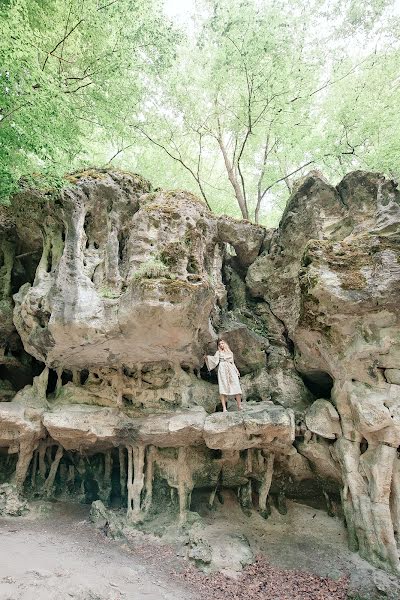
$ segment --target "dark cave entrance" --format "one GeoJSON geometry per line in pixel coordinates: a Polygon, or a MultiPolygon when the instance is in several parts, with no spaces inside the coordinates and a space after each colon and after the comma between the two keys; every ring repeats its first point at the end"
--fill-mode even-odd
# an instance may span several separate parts
{"type": "Polygon", "coordinates": [[[330,374],[326,372],[322,371],[314,370],[304,371],[299,373],[305,385],[314,396],[318,398],[330,399],[334,381],[330,374]]]}
{"type": "MultiPolygon", "coordinates": [[[[63,454],[59,463],[50,496],[55,500],[78,502],[82,504],[90,504],[99,499],[107,506],[118,508],[125,506],[126,498],[126,476],[127,456],[126,449],[113,448],[107,451],[88,454],[74,450],[64,450],[63,454]],[[123,472],[121,473],[121,459],[123,463],[123,472]]],[[[36,450],[36,455],[31,462],[25,482],[25,492],[28,497],[39,498],[43,496],[44,485],[50,473],[52,464],[56,457],[58,444],[44,441],[44,448],[36,450]],[[41,452],[42,458],[38,458],[41,452]]],[[[18,455],[6,456],[7,449],[0,449],[0,480],[9,480],[13,473],[18,455]]]]}
{"type": "MultiPolygon", "coordinates": [[[[0,401],[10,401],[17,391],[33,383],[33,378],[42,372],[44,365],[25,351],[20,337],[15,328],[11,326],[1,344],[3,353],[0,363],[0,401]]],[[[12,295],[18,292],[25,283],[33,283],[42,252],[42,242],[36,241],[31,243],[18,239],[15,244],[11,271],[10,275],[11,281],[11,292],[8,300],[12,302],[12,295]]],[[[0,248],[0,262],[3,253],[0,248]]]]}

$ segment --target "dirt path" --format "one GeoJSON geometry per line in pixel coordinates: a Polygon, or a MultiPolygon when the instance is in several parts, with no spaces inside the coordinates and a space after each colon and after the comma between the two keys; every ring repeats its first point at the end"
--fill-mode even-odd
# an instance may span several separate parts
{"type": "Polygon", "coordinates": [[[153,535],[133,530],[125,540],[112,540],[94,528],[88,520],[89,506],[58,503],[48,504],[43,513],[34,512],[25,517],[0,518],[0,600],[257,600],[345,600],[349,575],[356,575],[360,581],[371,576],[372,567],[347,550],[343,525],[338,519],[332,519],[322,511],[289,502],[287,515],[280,515],[275,511],[267,522],[256,513],[246,518],[234,498],[227,495],[225,503],[214,512],[202,516],[202,535],[231,562],[235,556],[226,534],[243,534],[247,536],[254,555],[260,557],[233,579],[222,574],[205,575],[184,560],[185,548],[166,543],[177,538],[176,522],[171,518],[162,526],[165,531],[171,530],[171,536],[164,535],[163,541],[153,535]]]}
{"type": "Polygon", "coordinates": [[[0,519],[0,600],[181,600],[194,598],[187,588],[169,577],[168,569],[175,569],[174,554],[170,548],[154,545],[153,552],[154,560],[149,564],[138,543],[137,552],[122,542],[110,540],[92,528],[87,521],[88,507],[57,505],[51,509],[51,514],[37,518],[16,518],[0,519]]]}

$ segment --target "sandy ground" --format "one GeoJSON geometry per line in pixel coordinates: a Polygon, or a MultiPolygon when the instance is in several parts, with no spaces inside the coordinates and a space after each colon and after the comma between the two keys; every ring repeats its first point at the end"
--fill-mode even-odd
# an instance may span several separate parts
{"type": "Polygon", "coordinates": [[[263,554],[273,564],[280,567],[305,571],[324,577],[339,578],[354,569],[371,568],[366,561],[362,561],[357,554],[349,552],[347,544],[347,535],[342,520],[336,517],[329,517],[326,511],[313,508],[309,506],[291,501],[287,502],[288,513],[283,516],[273,507],[271,516],[265,521],[255,510],[250,517],[243,514],[235,498],[225,496],[224,506],[218,506],[216,512],[203,516],[206,524],[204,535],[208,534],[215,539],[220,537],[228,530],[233,533],[244,534],[248,539],[254,555],[263,554]]]}
{"type": "Polygon", "coordinates": [[[173,559],[175,553],[169,548],[158,547],[154,542],[151,550],[154,560],[149,561],[140,541],[135,549],[123,542],[111,540],[95,530],[88,521],[88,507],[55,504],[48,514],[37,518],[27,517],[0,519],[1,544],[0,549],[0,600],[180,600],[193,597],[185,585],[170,578],[168,570],[180,569],[173,559]]]}
{"type": "Polygon", "coordinates": [[[243,514],[234,497],[227,495],[224,505],[202,515],[202,531],[204,538],[217,548],[228,566],[232,558],[226,536],[233,533],[246,536],[254,556],[264,556],[255,566],[249,565],[236,580],[220,575],[203,575],[183,558],[186,549],[167,542],[173,540],[177,533],[176,523],[158,523],[159,528],[164,530],[163,540],[152,535],[134,531],[128,540],[113,540],[93,528],[88,519],[89,507],[59,503],[50,504],[42,514],[34,512],[25,517],[0,518],[0,600],[195,600],[240,598],[274,600],[319,600],[344,598],[348,575],[356,571],[361,577],[371,571],[371,566],[347,549],[345,529],[339,519],[328,517],[326,512],[290,502],[287,515],[280,515],[275,509],[267,522],[255,512],[249,518],[243,514]]]}

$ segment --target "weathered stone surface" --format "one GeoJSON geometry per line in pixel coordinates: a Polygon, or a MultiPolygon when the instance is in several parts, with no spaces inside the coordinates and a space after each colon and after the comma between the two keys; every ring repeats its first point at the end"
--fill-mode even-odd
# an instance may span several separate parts
{"type": "Polygon", "coordinates": [[[164,415],[138,420],[138,441],[146,445],[150,444],[159,447],[197,446],[203,442],[203,432],[206,416],[206,412],[201,407],[190,411],[164,415]]]}
{"type": "Polygon", "coordinates": [[[237,221],[226,216],[223,216],[218,218],[218,233],[221,241],[231,244],[235,250],[239,261],[242,266],[247,267],[255,260],[259,253],[263,243],[266,233],[265,229],[259,225],[255,225],[247,221],[237,221]]]}
{"type": "Polygon", "coordinates": [[[92,523],[106,535],[114,539],[118,539],[123,537],[123,524],[119,518],[110,510],[107,509],[101,500],[97,500],[92,503],[89,516],[92,523]]]}
{"type": "Polygon", "coordinates": [[[89,406],[75,405],[56,409],[52,412],[46,412],[43,416],[43,423],[51,438],[67,450],[77,450],[90,449],[103,450],[123,443],[134,442],[136,429],[130,420],[114,408],[104,408],[89,406]]]}
{"type": "Polygon", "coordinates": [[[393,384],[400,385],[400,369],[385,369],[384,374],[385,378],[387,382],[393,384]]]}
{"type": "MultiPolygon", "coordinates": [[[[298,451],[309,460],[318,475],[344,482],[343,503],[352,546],[377,566],[399,572],[400,567],[393,536],[398,527],[398,485],[395,451],[400,442],[398,430],[399,408],[397,371],[400,361],[400,320],[398,306],[400,287],[400,195],[396,183],[379,174],[357,172],[347,175],[335,189],[316,174],[303,178],[295,188],[284,213],[279,229],[272,238],[269,251],[258,257],[248,270],[247,283],[253,297],[264,299],[273,314],[281,320],[294,346],[295,364],[312,391],[333,404],[341,422],[336,431],[330,430],[332,422],[327,412],[321,425],[320,399],[306,411],[305,424],[310,426],[304,441],[297,444],[298,451]],[[308,438],[312,433],[338,440],[333,447],[308,438]],[[391,510],[389,504],[390,494],[393,499],[391,510]]],[[[334,422],[339,425],[335,413],[334,422]]]]}
{"type": "Polygon", "coordinates": [[[13,453],[17,452],[20,445],[26,442],[33,443],[37,442],[40,438],[44,436],[44,430],[42,425],[40,412],[35,411],[13,402],[14,403],[0,403],[0,447],[9,448],[9,453],[13,453]]]}
{"type": "Polygon", "coordinates": [[[12,279],[12,271],[14,266],[16,243],[15,229],[13,224],[0,213],[0,358],[4,356],[4,352],[9,339],[15,329],[13,321],[13,305],[11,297],[12,279]]]}
{"type": "MultiPolygon", "coordinates": [[[[209,315],[215,301],[224,302],[224,288],[221,278],[222,261],[217,236],[217,223],[200,200],[187,193],[148,193],[149,185],[142,180],[123,175],[117,182],[112,173],[100,173],[99,178],[79,180],[77,190],[67,189],[60,196],[61,207],[53,221],[44,231],[44,247],[33,287],[27,284],[16,294],[14,322],[27,350],[37,358],[52,366],[85,368],[87,364],[100,366],[129,364],[156,360],[163,348],[168,354],[169,361],[196,364],[202,353],[202,341],[210,339],[209,315]]],[[[39,213],[38,220],[42,221],[43,214],[39,213]]]]}
{"type": "Polygon", "coordinates": [[[266,348],[269,344],[267,339],[259,335],[252,331],[242,323],[233,320],[229,320],[222,323],[220,327],[220,337],[227,341],[230,347],[235,349],[235,362],[242,375],[259,371],[266,366],[266,348]]]}
{"type": "Polygon", "coordinates": [[[357,600],[364,597],[367,600],[397,600],[400,596],[400,583],[398,577],[392,576],[383,571],[378,570],[368,576],[362,575],[355,569],[351,573],[348,591],[348,598],[351,600],[357,600]]]}
{"type": "Polygon", "coordinates": [[[340,423],[340,418],[335,408],[329,401],[322,399],[317,399],[307,410],[305,416],[305,423],[310,431],[322,437],[329,439],[335,439],[342,434],[340,423]]]}
{"type": "MultiPolygon", "coordinates": [[[[70,176],[71,185],[50,199],[42,192],[24,189],[10,208],[0,210],[0,476],[38,494],[104,502],[104,508],[117,497],[127,505],[127,521],[138,524],[165,498],[166,487],[181,525],[187,520],[193,490],[208,490],[210,507],[222,487],[234,488],[245,513],[255,507],[267,517],[269,493],[277,494],[281,510],[285,491],[324,497],[341,493],[350,546],[379,568],[400,573],[397,544],[400,530],[400,367],[400,196],[395,183],[379,174],[354,172],[334,188],[316,171],[301,179],[295,186],[277,231],[211,214],[202,201],[186,191],[152,192],[150,184],[137,175],[108,170],[94,170],[70,176]],[[218,335],[228,340],[243,376],[244,411],[212,414],[219,399],[215,376],[201,367],[204,354],[213,350],[218,335]]],[[[207,541],[206,551],[193,541],[191,558],[209,565],[215,560],[218,544],[207,541]]]]}
{"type": "Polygon", "coordinates": [[[204,428],[204,437],[206,445],[210,448],[241,450],[247,448],[261,448],[276,449],[284,452],[285,448],[289,449],[294,439],[294,416],[292,410],[286,410],[269,402],[261,402],[244,411],[225,414],[217,413],[206,418],[204,428]]]}
{"type": "Polygon", "coordinates": [[[317,176],[311,175],[300,182],[289,200],[281,220],[279,228],[272,240],[269,252],[256,259],[249,269],[246,281],[252,294],[257,297],[262,297],[268,304],[273,314],[284,322],[290,333],[297,322],[300,309],[299,302],[299,284],[297,274],[299,269],[304,247],[304,241],[311,239],[325,239],[333,235],[337,238],[349,231],[349,225],[345,208],[336,189],[317,176]]]}
{"type": "Polygon", "coordinates": [[[298,451],[302,456],[306,457],[314,470],[322,480],[326,480],[333,481],[338,483],[342,483],[342,475],[337,459],[336,461],[332,454],[332,447],[322,441],[316,441],[312,440],[307,442],[298,442],[297,447],[298,451]]]}
{"type": "Polygon", "coordinates": [[[355,171],[346,175],[338,185],[337,189],[342,201],[348,209],[352,224],[353,235],[364,232],[388,234],[393,231],[398,231],[400,219],[400,210],[399,193],[396,182],[386,178],[381,174],[355,171]]]}
{"type": "Polygon", "coordinates": [[[23,498],[21,496],[15,486],[7,483],[0,485],[0,516],[19,516],[24,514],[29,510],[27,501],[23,498]]]}
{"type": "Polygon", "coordinates": [[[314,399],[314,397],[305,386],[295,369],[291,360],[284,363],[272,366],[268,371],[262,369],[260,372],[251,374],[242,378],[241,383],[245,398],[250,401],[259,402],[263,400],[269,400],[277,404],[287,408],[291,408],[296,411],[304,411],[311,403],[314,399]]]}
{"type": "Polygon", "coordinates": [[[203,524],[197,523],[190,529],[189,536],[189,545],[188,558],[192,561],[206,573],[211,573],[216,571],[220,571],[231,576],[242,570],[243,567],[253,562],[254,558],[248,539],[243,535],[233,534],[229,534],[219,531],[215,533],[204,528],[203,524]]]}

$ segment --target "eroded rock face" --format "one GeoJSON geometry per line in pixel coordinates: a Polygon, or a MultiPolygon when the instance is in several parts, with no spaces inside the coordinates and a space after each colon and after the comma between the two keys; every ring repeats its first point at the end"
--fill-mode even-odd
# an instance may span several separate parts
{"type": "MultiPolygon", "coordinates": [[[[140,178],[127,175],[122,178],[107,172],[98,174],[97,178],[81,179],[76,189],[67,189],[61,195],[56,213],[46,216],[43,227],[43,211],[38,211],[36,226],[42,228],[44,248],[33,286],[24,285],[15,296],[14,320],[25,347],[37,358],[53,368],[65,366],[78,368],[129,365],[156,361],[167,357],[169,362],[197,366],[202,355],[204,344],[213,339],[209,318],[214,306],[223,307],[226,301],[226,291],[222,281],[222,240],[230,240],[238,249],[239,260],[246,265],[257,256],[264,236],[263,229],[254,225],[214,218],[198,198],[183,192],[149,192],[149,184],[140,178]]],[[[23,194],[17,201],[21,204],[25,199],[23,194]]]]}
{"type": "MultiPolygon", "coordinates": [[[[208,490],[210,507],[221,488],[234,488],[245,513],[256,508],[267,518],[272,497],[282,513],[286,496],[321,497],[332,514],[335,497],[340,498],[352,547],[377,566],[399,573],[397,545],[400,527],[400,329],[398,303],[400,283],[400,199],[395,183],[378,174],[352,172],[335,188],[314,172],[297,183],[277,231],[211,214],[201,200],[186,192],[152,192],[150,184],[135,174],[97,170],[69,176],[71,185],[53,195],[26,189],[0,217],[0,483],[12,480],[18,490],[53,497],[108,504],[126,503],[128,522],[142,521],[165,504],[165,489],[182,523],[188,518],[193,490],[208,490]],[[229,342],[242,375],[242,387],[246,401],[243,412],[214,413],[219,400],[216,379],[203,368],[203,354],[214,352],[217,335],[229,342]]],[[[207,562],[217,551],[193,542],[192,559],[207,562]]]]}
{"type": "Polygon", "coordinates": [[[294,344],[295,363],[298,371],[322,393],[324,400],[318,400],[306,411],[304,437],[297,449],[317,466],[322,462],[316,451],[319,437],[335,440],[329,461],[335,458],[339,463],[343,483],[342,500],[352,546],[375,565],[400,572],[396,539],[399,529],[398,513],[399,415],[400,402],[398,382],[400,318],[398,303],[400,288],[400,194],[395,183],[378,174],[356,172],[348,175],[335,189],[313,175],[302,181],[290,200],[268,254],[261,256],[250,266],[247,281],[252,294],[265,299],[274,314],[283,321],[294,344]]]}
{"type": "Polygon", "coordinates": [[[2,484],[0,487],[0,516],[18,516],[22,515],[28,511],[28,504],[19,494],[17,489],[13,485],[9,484],[2,484]]]}

